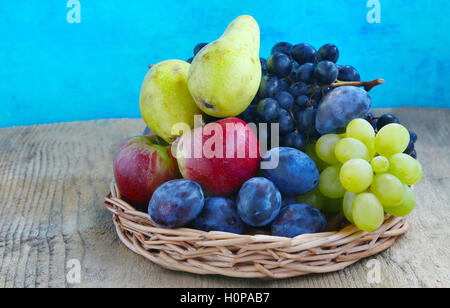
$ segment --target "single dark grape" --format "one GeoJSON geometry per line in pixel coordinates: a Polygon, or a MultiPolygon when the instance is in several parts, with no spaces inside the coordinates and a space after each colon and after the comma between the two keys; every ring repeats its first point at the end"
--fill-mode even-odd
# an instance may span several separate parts
{"type": "Polygon", "coordinates": [[[338,70],[336,66],[333,62],[329,61],[322,61],[317,64],[317,65],[314,71],[314,76],[317,81],[321,84],[326,85],[331,84],[336,81],[336,80],[338,76],[338,70]]]}
{"type": "Polygon", "coordinates": [[[291,73],[292,69],[292,60],[286,54],[282,53],[276,53],[274,54],[273,54],[268,58],[266,66],[269,73],[276,76],[281,79],[286,77],[291,73]]]}
{"type": "Polygon", "coordinates": [[[257,112],[260,118],[263,120],[267,122],[271,122],[277,119],[279,112],[279,105],[277,101],[271,98],[265,98],[260,101],[257,106],[257,112]]]}
{"type": "Polygon", "coordinates": [[[416,150],[413,150],[409,155],[415,159],[417,159],[417,154],[416,150]]]}
{"type": "Polygon", "coordinates": [[[287,147],[295,148],[304,151],[306,146],[307,140],[305,136],[300,133],[296,132],[291,132],[282,138],[281,143],[282,141],[282,146],[287,147]]]}
{"type": "Polygon", "coordinates": [[[304,134],[307,135],[314,133],[315,129],[315,122],[317,111],[318,110],[312,107],[309,107],[305,109],[305,110],[294,113],[295,120],[296,120],[299,132],[304,134]]]}
{"type": "Polygon", "coordinates": [[[295,80],[303,82],[307,84],[311,84],[314,83],[314,71],[315,65],[312,63],[305,63],[295,70],[295,80]]]}
{"type": "Polygon", "coordinates": [[[370,120],[370,123],[374,129],[375,130],[377,130],[377,126],[378,118],[374,118],[371,122],[370,120]]]}
{"type": "Polygon", "coordinates": [[[377,125],[377,130],[379,130],[383,127],[389,124],[394,123],[400,123],[398,119],[398,118],[391,114],[384,114],[378,118],[377,125]]]}
{"type": "Polygon", "coordinates": [[[414,142],[410,139],[409,143],[407,147],[404,152],[404,153],[408,154],[412,153],[415,149],[414,146],[414,142]]]}
{"type": "Polygon", "coordinates": [[[295,100],[295,105],[298,109],[299,110],[303,110],[307,108],[309,102],[309,98],[305,95],[299,95],[295,100]]]}
{"type": "Polygon", "coordinates": [[[292,44],[291,44],[287,42],[280,42],[273,46],[273,47],[271,51],[271,54],[280,53],[287,54],[285,55],[290,55],[291,53],[292,48],[292,44]]]}
{"type": "Polygon", "coordinates": [[[196,45],[194,49],[194,55],[198,55],[197,54],[201,49],[207,45],[209,44],[207,43],[200,43],[196,45]]]}
{"type": "Polygon", "coordinates": [[[319,57],[318,55],[318,60],[321,61],[327,60],[335,63],[338,61],[339,57],[339,51],[336,45],[332,44],[327,44],[323,46],[318,50],[319,57]]]}
{"type": "Polygon", "coordinates": [[[279,113],[277,121],[279,124],[279,129],[280,135],[285,135],[291,132],[295,129],[295,124],[289,112],[284,109],[279,109],[279,113]]]}
{"type": "Polygon", "coordinates": [[[321,90],[317,90],[319,91],[314,91],[310,96],[311,100],[313,100],[320,101],[322,98],[323,97],[322,92],[321,90]]]}
{"type": "Polygon", "coordinates": [[[359,81],[361,80],[359,72],[352,66],[348,65],[344,65],[346,66],[338,66],[339,73],[338,76],[338,80],[343,81],[359,81]]]}
{"type": "Polygon", "coordinates": [[[418,137],[417,138],[417,134],[413,131],[409,131],[410,136],[410,140],[414,141],[412,142],[414,143],[416,142],[418,137]]]}
{"type": "Polygon", "coordinates": [[[318,56],[317,52],[311,45],[307,44],[297,44],[292,47],[292,49],[291,53],[296,62],[300,64],[300,65],[306,63],[312,63],[316,62],[318,56]]]}
{"type": "Polygon", "coordinates": [[[305,83],[301,82],[297,82],[293,84],[290,87],[289,91],[293,97],[297,97],[301,95],[305,95],[307,93],[308,89],[307,85],[305,83]]]}
{"type": "Polygon", "coordinates": [[[278,87],[279,91],[283,91],[288,92],[289,90],[290,85],[287,81],[283,80],[278,80],[278,87]]]}
{"type": "Polygon", "coordinates": [[[279,90],[279,82],[277,78],[272,76],[265,76],[261,79],[260,88],[259,86],[258,96],[261,98],[274,97],[274,96],[279,90]]]}
{"type": "Polygon", "coordinates": [[[370,112],[368,113],[364,116],[364,119],[368,121],[369,122],[373,121],[374,118],[375,120],[375,115],[374,117],[373,113],[370,112]]]}
{"type": "Polygon", "coordinates": [[[266,64],[267,60],[261,57],[260,56],[260,61],[262,70],[267,70],[266,64]]]}
{"type": "Polygon", "coordinates": [[[278,102],[281,108],[282,108],[287,110],[292,108],[294,103],[294,99],[292,95],[288,92],[282,91],[283,92],[278,92],[275,96],[275,98],[278,102]]]}

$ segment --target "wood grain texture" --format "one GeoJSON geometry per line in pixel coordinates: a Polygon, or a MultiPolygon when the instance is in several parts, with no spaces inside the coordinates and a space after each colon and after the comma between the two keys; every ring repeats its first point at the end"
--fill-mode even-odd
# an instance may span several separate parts
{"type": "Polygon", "coordinates": [[[400,108],[377,110],[377,115],[387,111],[395,113],[406,126],[416,131],[419,137],[416,148],[424,168],[424,177],[416,187],[418,206],[409,218],[410,230],[391,248],[375,257],[381,264],[381,284],[369,284],[367,280],[367,260],[363,260],[340,272],[274,281],[264,280],[235,279],[216,276],[202,276],[166,270],[134,254],[121,244],[113,228],[110,215],[103,207],[103,199],[108,190],[112,174],[112,158],[115,148],[128,136],[140,134],[145,125],[140,119],[103,120],[0,129],[0,287],[224,287],[416,287],[450,287],[450,175],[450,110],[437,109],[400,108]],[[81,285],[69,285],[66,280],[66,264],[69,259],[79,259],[82,266],[81,285]]]}

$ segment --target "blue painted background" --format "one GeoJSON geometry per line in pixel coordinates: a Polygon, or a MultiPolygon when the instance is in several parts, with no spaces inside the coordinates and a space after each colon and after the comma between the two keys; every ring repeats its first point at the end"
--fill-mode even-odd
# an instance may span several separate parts
{"type": "Polygon", "coordinates": [[[448,94],[450,53],[450,20],[447,15],[450,10],[450,2],[445,0],[413,0],[405,1],[381,0],[381,24],[369,24],[366,19],[367,11],[367,0],[299,0],[257,1],[235,0],[221,1],[209,0],[193,1],[171,0],[158,1],[140,0],[81,0],[81,24],[69,24],[66,19],[68,9],[65,0],[32,0],[26,1],[0,0],[0,126],[9,126],[116,117],[140,117],[138,102],[140,86],[149,64],[172,58],[187,59],[198,42],[215,40],[221,34],[231,20],[239,15],[251,13],[259,23],[261,30],[261,55],[266,57],[274,43],[282,40],[294,43],[307,42],[319,48],[324,43],[332,42],[340,46],[341,56],[339,63],[353,65],[359,69],[363,79],[370,80],[380,77],[386,79],[386,84],[371,91],[375,107],[404,106],[450,107],[450,99],[448,94]]]}

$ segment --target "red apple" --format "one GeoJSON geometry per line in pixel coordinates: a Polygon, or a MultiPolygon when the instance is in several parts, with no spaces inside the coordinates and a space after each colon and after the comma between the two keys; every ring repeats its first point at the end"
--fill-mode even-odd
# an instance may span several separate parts
{"type": "Polygon", "coordinates": [[[260,161],[259,148],[257,137],[248,125],[242,120],[235,118],[228,118],[214,123],[210,123],[203,127],[199,127],[187,133],[183,134],[178,142],[176,152],[177,159],[180,170],[184,178],[193,180],[199,183],[202,187],[207,195],[217,195],[224,196],[229,195],[237,191],[244,182],[255,176],[258,170],[260,161]]]}
{"type": "Polygon", "coordinates": [[[154,191],[163,183],[181,177],[178,167],[176,159],[172,156],[169,145],[156,136],[140,136],[128,139],[121,145],[115,155],[114,162],[114,176],[120,193],[126,200],[131,202],[137,209],[146,211],[150,200],[154,191]]]}

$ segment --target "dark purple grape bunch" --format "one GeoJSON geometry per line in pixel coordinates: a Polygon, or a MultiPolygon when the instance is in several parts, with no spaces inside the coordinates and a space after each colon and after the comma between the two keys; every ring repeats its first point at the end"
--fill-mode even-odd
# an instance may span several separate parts
{"type": "Polygon", "coordinates": [[[194,56],[186,60],[186,62],[191,63],[192,63],[192,62],[194,58],[201,49],[207,45],[209,44],[204,42],[202,43],[200,43],[195,46],[193,51],[194,55],[194,56]]]}
{"type": "MultiPolygon", "coordinates": [[[[374,116],[372,113],[368,113],[365,119],[370,122],[376,132],[377,132],[383,127],[389,124],[394,123],[401,124],[399,120],[395,115],[391,114],[384,114],[379,117],[374,116]]],[[[414,131],[410,130],[409,131],[410,137],[410,141],[407,147],[404,152],[405,154],[409,155],[414,158],[417,159],[417,153],[415,149],[415,144],[417,140],[417,135],[414,131]]]]}
{"type": "Polygon", "coordinates": [[[240,116],[245,122],[262,123],[279,123],[280,141],[281,146],[297,148],[304,151],[307,142],[314,142],[320,135],[315,128],[315,120],[318,107],[323,96],[333,89],[328,86],[338,81],[360,81],[360,76],[357,70],[349,65],[341,66],[335,65],[339,58],[339,50],[334,44],[326,44],[318,50],[308,44],[299,44],[293,45],[287,42],[280,42],[273,46],[269,59],[260,58],[262,73],[261,83],[258,93],[248,108],[240,116]]]}

